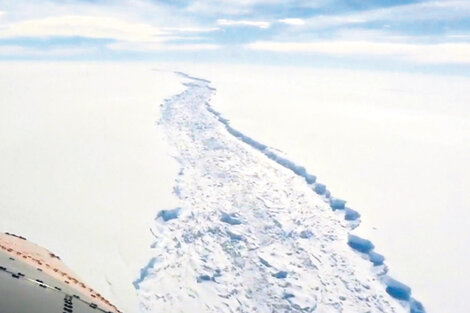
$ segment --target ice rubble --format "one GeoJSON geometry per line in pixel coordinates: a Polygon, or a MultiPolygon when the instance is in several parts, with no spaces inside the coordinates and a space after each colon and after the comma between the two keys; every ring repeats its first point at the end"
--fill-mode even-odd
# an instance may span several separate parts
{"type": "Polygon", "coordinates": [[[208,102],[214,90],[207,81],[180,73],[187,81],[185,91],[163,103],[160,125],[167,134],[169,142],[175,147],[182,170],[176,181],[181,206],[175,219],[167,224],[155,224],[152,231],[158,239],[152,246],[156,262],[144,271],[138,284],[142,310],[148,312],[170,311],[239,312],[269,311],[310,312],[314,311],[329,312],[343,311],[400,312],[404,311],[419,312],[423,305],[411,298],[409,287],[384,275],[386,268],[383,256],[373,251],[374,246],[370,241],[347,233],[357,225],[360,214],[346,207],[346,201],[332,197],[324,185],[315,183],[316,177],[270,148],[232,128],[227,120],[211,108],[208,102]],[[346,243],[358,252],[348,249],[346,243]]]}
{"type": "Polygon", "coordinates": [[[163,210],[158,213],[156,219],[160,218],[165,222],[169,221],[170,220],[178,218],[180,208],[174,208],[176,209],[167,210],[163,210]]]}

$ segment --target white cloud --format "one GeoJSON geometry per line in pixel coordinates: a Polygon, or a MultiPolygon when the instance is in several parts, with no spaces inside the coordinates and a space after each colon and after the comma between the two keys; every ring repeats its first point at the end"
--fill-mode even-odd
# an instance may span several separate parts
{"type": "Polygon", "coordinates": [[[160,29],[166,32],[174,32],[181,33],[179,32],[190,33],[203,33],[216,31],[220,29],[221,28],[215,27],[163,27],[160,29]]]}
{"type": "Polygon", "coordinates": [[[194,13],[209,15],[216,15],[220,14],[229,15],[240,15],[253,13],[255,6],[260,5],[281,5],[286,2],[282,0],[196,0],[190,5],[185,9],[188,11],[194,13]]]}
{"type": "Polygon", "coordinates": [[[426,20],[437,21],[445,21],[465,17],[470,17],[470,1],[451,1],[436,1],[402,5],[364,11],[357,13],[350,13],[338,15],[326,15],[318,16],[305,20],[307,26],[318,29],[332,27],[336,27],[346,25],[380,21],[391,23],[398,22],[413,22],[426,20]]]}
{"type": "Polygon", "coordinates": [[[149,24],[129,22],[124,20],[110,17],[84,16],[61,16],[59,17],[53,17],[23,21],[10,24],[0,30],[0,38],[23,37],[40,37],[63,36],[79,36],[91,38],[112,38],[117,40],[136,41],[155,41],[158,35],[162,35],[166,33],[149,24]]]}
{"type": "Polygon", "coordinates": [[[153,42],[126,42],[119,42],[108,44],[107,47],[112,50],[128,51],[141,52],[166,51],[193,51],[216,50],[220,48],[220,45],[210,44],[196,44],[198,43],[190,44],[173,44],[153,42]]]}
{"type": "Polygon", "coordinates": [[[450,34],[446,36],[446,37],[459,40],[470,40],[470,34],[450,34]]]}
{"type": "Polygon", "coordinates": [[[446,21],[453,20],[464,17],[470,17],[470,1],[456,1],[450,0],[448,1],[435,1],[393,6],[392,7],[369,10],[356,13],[350,13],[335,15],[320,15],[304,20],[306,28],[320,29],[334,27],[338,27],[355,24],[361,24],[381,21],[385,23],[390,27],[389,23],[403,23],[429,20],[430,21],[446,21]]]}
{"type": "Polygon", "coordinates": [[[470,17],[470,2],[459,0],[455,1],[453,0],[433,1],[397,6],[383,9],[379,9],[366,12],[363,15],[364,19],[377,20],[402,21],[407,20],[411,21],[422,20],[450,20],[461,17],[470,17]]]}
{"type": "Polygon", "coordinates": [[[290,25],[298,26],[300,25],[304,25],[305,23],[305,21],[299,18],[287,18],[283,19],[279,19],[278,22],[290,25]]]}
{"type": "MultiPolygon", "coordinates": [[[[342,28],[334,32],[334,37],[333,37],[335,41],[363,41],[386,42],[397,42],[401,43],[406,42],[415,42],[417,38],[415,38],[398,33],[389,31],[388,28],[380,29],[361,28],[357,27],[353,27],[349,28],[342,28]]],[[[421,39],[425,39],[422,35],[421,39]]]]}
{"type": "Polygon", "coordinates": [[[366,23],[368,20],[364,17],[360,15],[338,15],[336,16],[318,16],[310,19],[306,21],[305,25],[314,28],[325,28],[351,24],[357,24],[366,23]]]}
{"type": "Polygon", "coordinates": [[[266,29],[270,27],[270,23],[265,21],[260,21],[240,20],[235,20],[219,19],[218,21],[217,19],[217,24],[223,26],[248,26],[257,27],[262,29],[266,29]]]}
{"type": "Polygon", "coordinates": [[[96,51],[93,47],[60,47],[45,49],[40,49],[34,48],[15,45],[0,45],[0,56],[21,57],[57,57],[59,56],[64,57],[77,56],[91,53],[96,51]]]}
{"type": "MultiPolygon", "coordinates": [[[[219,47],[215,45],[191,43],[181,44],[172,44],[168,42],[173,40],[194,41],[194,37],[188,37],[183,35],[215,31],[218,27],[198,27],[194,26],[168,27],[156,27],[148,23],[132,22],[114,17],[94,16],[68,16],[63,16],[34,19],[8,24],[0,29],[0,38],[31,37],[38,38],[60,36],[66,37],[77,36],[100,39],[113,39],[118,41],[106,46],[113,50],[140,51],[176,51],[214,50],[219,47]]],[[[31,55],[35,56],[48,55],[63,55],[78,52],[76,54],[90,52],[81,48],[74,49],[60,48],[37,50],[28,47],[14,46],[2,46],[0,55],[31,55]]]]}
{"type": "Polygon", "coordinates": [[[376,56],[383,57],[392,57],[420,63],[448,64],[455,63],[470,63],[470,43],[458,43],[424,44],[394,43],[364,41],[319,41],[317,42],[256,42],[246,45],[247,49],[291,53],[316,53],[330,55],[355,56],[364,57],[376,56]]]}
{"type": "Polygon", "coordinates": [[[254,14],[258,15],[262,12],[259,11],[259,6],[267,6],[276,7],[277,9],[282,8],[296,7],[301,8],[315,8],[327,6],[335,0],[194,0],[185,10],[189,12],[206,15],[243,15],[254,14]]]}

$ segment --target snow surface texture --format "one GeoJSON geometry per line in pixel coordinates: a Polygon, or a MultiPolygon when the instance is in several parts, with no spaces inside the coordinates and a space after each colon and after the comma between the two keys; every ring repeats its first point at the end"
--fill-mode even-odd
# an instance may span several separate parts
{"type": "Polygon", "coordinates": [[[137,296],[132,282],[138,278],[139,271],[152,256],[147,252],[153,236],[148,231],[158,205],[174,207],[172,194],[173,177],[178,173],[178,165],[168,154],[169,148],[154,126],[159,116],[159,104],[166,98],[183,90],[178,77],[172,73],[154,72],[149,64],[37,63],[10,63],[0,63],[0,230],[22,235],[54,252],[84,281],[107,298],[122,311],[132,313],[138,311],[137,296]]]}
{"type": "Polygon", "coordinates": [[[396,312],[420,312],[421,305],[413,300],[409,303],[410,291],[406,286],[384,275],[387,270],[380,255],[374,252],[372,243],[356,236],[350,236],[348,232],[356,226],[359,215],[349,212],[349,219],[345,214],[345,202],[339,199],[327,199],[329,194],[324,186],[316,187],[314,177],[273,150],[230,128],[227,121],[209,107],[208,103],[215,90],[209,86],[208,81],[181,74],[185,78],[187,90],[163,102],[160,124],[171,145],[176,148],[176,157],[181,167],[174,190],[180,201],[178,208],[160,211],[151,230],[155,238],[152,257],[148,265],[143,268],[139,279],[134,283],[139,293],[142,311],[149,312],[396,312]],[[405,300],[400,302],[389,295],[405,300]]]}
{"type": "Polygon", "coordinates": [[[470,239],[468,223],[470,219],[470,126],[470,77],[404,72],[370,71],[356,69],[296,67],[257,65],[197,65],[189,63],[174,67],[211,80],[218,92],[211,98],[211,106],[229,119],[232,127],[265,144],[287,152],[290,159],[304,166],[317,176],[317,182],[324,183],[337,196],[348,201],[347,207],[361,211],[361,225],[353,231],[356,235],[371,240],[387,260],[389,275],[412,286],[414,296],[425,304],[429,313],[452,312],[470,312],[470,302],[466,300],[470,273],[463,264],[470,264],[470,239]]]}

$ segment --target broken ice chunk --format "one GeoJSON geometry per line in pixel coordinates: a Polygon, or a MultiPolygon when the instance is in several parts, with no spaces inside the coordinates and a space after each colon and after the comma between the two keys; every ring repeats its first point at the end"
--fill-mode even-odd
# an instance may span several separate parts
{"type": "Polygon", "coordinates": [[[324,184],[320,184],[319,183],[315,184],[314,190],[317,194],[322,195],[324,195],[326,192],[326,186],[324,184]]]}
{"type": "Polygon", "coordinates": [[[197,279],[197,282],[210,281],[212,280],[212,277],[208,276],[210,275],[204,274],[203,275],[199,275],[197,279]]]}
{"type": "Polygon", "coordinates": [[[330,205],[333,210],[341,210],[345,208],[345,205],[346,201],[341,199],[332,197],[331,199],[330,197],[330,205]]]}
{"type": "Polygon", "coordinates": [[[227,223],[231,225],[237,225],[241,224],[241,221],[230,214],[224,213],[223,212],[221,219],[219,219],[223,222],[227,223]]]}
{"type": "Polygon", "coordinates": [[[404,284],[400,282],[389,277],[385,280],[386,287],[387,285],[386,292],[389,294],[393,297],[400,300],[409,300],[410,298],[411,292],[411,288],[404,284]]]}
{"type": "Polygon", "coordinates": [[[287,272],[285,271],[280,271],[275,274],[273,274],[274,277],[279,279],[283,279],[287,277],[287,272]]]}
{"type": "Polygon", "coordinates": [[[374,246],[371,241],[367,240],[351,234],[349,234],[348,241],[348,245],[352,248],[358,251],[363,253],[367,253],[372,250],[374,246]]]}
{"type": "Polygon", "coordinates": [[[345,220],[349,221],[353,221],[358,219],[360,216],[360,214],[356,211],[352,209],[348,208],[346,208],[345,213],[345,220]]]}
{"type": "Polygon", "coordinates": [[[369,260],[375,265],[373,266],[378,266],[383,264],[385,258],[384,257],[384,256],[373,251],[370,251],[369,254],[369,260]]]}
{"type": "Polygon", "coordinates": [[[164,221],[166,222],[170,220],[178,218],[179,214],[180,208],[176,208],[172,210],[163,210],[159,212],[156,218],[157,219],[161,217],[163,220],[164,221]]]}

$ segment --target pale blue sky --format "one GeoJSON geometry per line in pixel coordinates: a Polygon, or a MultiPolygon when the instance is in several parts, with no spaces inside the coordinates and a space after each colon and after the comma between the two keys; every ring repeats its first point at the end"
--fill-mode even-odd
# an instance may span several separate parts
{"type": "Polygon", "coordinates": [[[0,59],[81,60],[138,60],[244,62],[272,64],[311,64],[316,66],[412,68],[425,70],[466,72],[470,67],[470,1],[452,0],[422,1],[304,0],[159,0],[60,0],[53,1],[23,0],[0,1],[0,59]]]}

